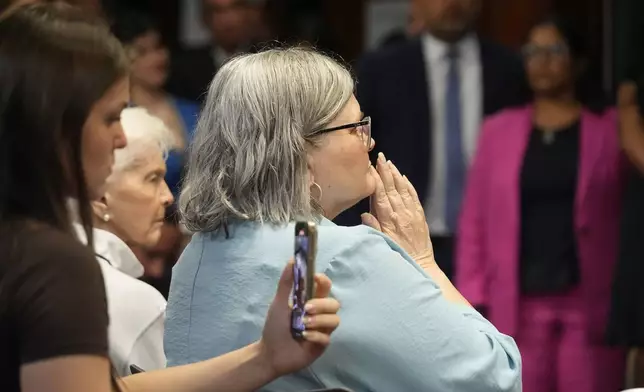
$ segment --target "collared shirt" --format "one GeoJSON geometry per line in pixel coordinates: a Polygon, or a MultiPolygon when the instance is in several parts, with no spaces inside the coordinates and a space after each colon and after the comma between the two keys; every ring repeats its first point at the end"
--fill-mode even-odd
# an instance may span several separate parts
{"type": "MultiPolygon", "coordinates": [[[[166,301],[155,288],[137,279],[145,272],[142,265],[127,245],[115,235],[105,230],[93,229],[95,252],[104,277],[110,322],[108,331],[110,358],[119,376],[126,376],[130,374],[130,365],[135,365],[147,371],[164,368],[166,363],[163,345],[163,338],[166,301]]],[[[77,235],[81,241],[86,242],[85,232],[80,225],[75,224],[77,235]]]]}
{"type": "MultiPolygon", "coordinates": [[[[449,59],[447,58],[448,44],[428,34],[423,34],[422,39],[422,46],[426,69],[429,80],[428,86],[430,102],[432,146],[431,157],[431,165],[432,169],[429,199],[425,201],[425,209],[432,234],[437,235],[449,235],[445,221],[446,172],[445,123],[445,109],[446,84],[449,68],[449,59]]],[[[463,150],[468,166],[475,152],[483,110],[483,97],[482,70],[479,43],[475,36],[470,35],[455,44],[458,51],[460,70],[462,110],[462,132],[463,150]]]]}

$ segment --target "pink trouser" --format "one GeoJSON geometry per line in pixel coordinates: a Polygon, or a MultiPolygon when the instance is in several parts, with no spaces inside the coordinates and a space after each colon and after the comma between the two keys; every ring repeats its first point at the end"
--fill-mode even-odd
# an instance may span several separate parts
{"type": "Polygon", "coordinates": [[[622,389],[624,377],[625,355],[624,350],[588,343],[588,327],[578,294],[572,293],[563,295],[524,297],[520,301],[519,326],[516,337],[523,361],[523,392],[616,392],[622,389]]]}

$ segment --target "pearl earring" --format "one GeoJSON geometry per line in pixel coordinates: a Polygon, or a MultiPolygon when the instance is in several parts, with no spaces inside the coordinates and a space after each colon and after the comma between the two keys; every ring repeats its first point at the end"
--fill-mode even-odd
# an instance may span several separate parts
{"type": "Polygon", "coordinates": [[[104,222],[107,222],[105,223],[109,222],[110,218],[110,215],[107,213],[105,213],[102,218],[104,222]]]}

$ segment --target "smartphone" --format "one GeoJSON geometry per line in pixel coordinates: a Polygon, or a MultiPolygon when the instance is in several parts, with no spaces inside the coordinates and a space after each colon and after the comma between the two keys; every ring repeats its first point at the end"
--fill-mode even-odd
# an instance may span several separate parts
{"type": "Polygon", "coordinates": [[[343,388],[334,388],[330,389],[320,389],[312,391],[308,391],[311,392],[352,392],[351,390],[343,388]]]}
{"type": "Polygon", "coordinates": [[[315,222],[308,222],[298,221],[295,225],[295,243],[293,272],[294,278],[292,292],[291,333],[295,339],[303,339],[303,332],[305,331],[304,320],[306,316],[304,309],[305,304],[313,297],[315,266],[315,262],[317,243],[317,228],[315,222]]]}
{"type": "Polygon", "coordinates": [[[133,375],[145,372],[142,368],[136,365],[132,364],[130,366],[130,371],[132,375],[133,375]]]}

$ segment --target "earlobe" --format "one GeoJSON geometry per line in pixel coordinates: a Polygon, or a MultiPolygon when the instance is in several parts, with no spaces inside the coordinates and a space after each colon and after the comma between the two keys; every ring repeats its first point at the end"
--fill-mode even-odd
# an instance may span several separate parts
{"type": "Polygon", "coordinates": [[[109,209],[107,203],[106,197],[102,197],[100,200],[91,202],[92,209],[95,216],[102,220],[105,220],[105,216],[109,216],[109,209]]]}
{"type": "Polygon", "coordinates": [[[313,157],[309,154],[307,154],[307,165],[308,179],[308,183],[309,187],[313,185],[315,182],[314,177],[315,179],[314,170],[314,161],[313,157]]]}

